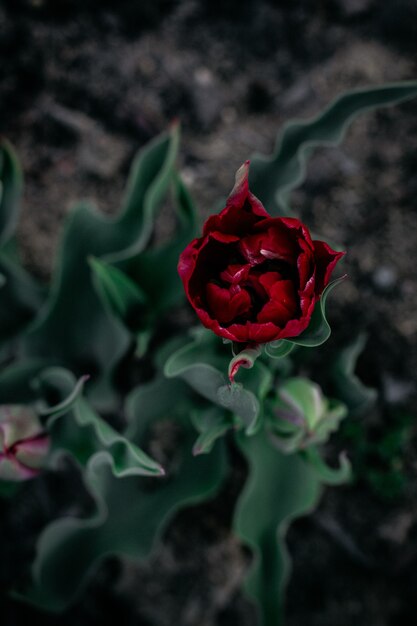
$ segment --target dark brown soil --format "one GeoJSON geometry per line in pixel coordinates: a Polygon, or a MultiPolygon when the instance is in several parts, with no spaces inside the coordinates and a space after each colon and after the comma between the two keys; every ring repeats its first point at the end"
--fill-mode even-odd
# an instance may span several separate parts
{"type": "MultiPolygon", "coordinates": [[[[235,169],[255,151],[270,152],[278,130],[290,117],[311,117],[336,96],[348,88],[416,77],[417,5],[414,0],[282,0],[175,1],[171,0],[106,0],[3,0],[0,4],[0,129],[16,146],[23,163],[26,185],[19,239],[26,265],[41,279],[49,277],[62,221],[76,200],[89,198],[107,212],[117,210],[133,153],[177,117],[183,126],[182,172],[204,216],[231,190],[235,169]]],[[[356,332],[366,330],[370,339],[358,366],[363,379],[381,392],[377,408],[358,422],[364,436],[377,445],[385,433],[399,430],[399,414],[408,416],[407,437],[388,460],[378,457],[378,451],[360,452],[358,439],[343,431],[333,447],[347,447],[358,464],[358,480],[353,486],[328,490],[317,513],[296,523],[288,535],[295,566],[288,596],[288,625],[292,626],[415,626],[417,605],[417,454],[413,421],[417,414],[417,353],[416,172],[417,164],[416,101],[368,115],[355,122],[341,148],[318,151],[310,163],[306,183],[294,193],[294,207],[315,233],[343,244],[348,251],[345,266],[351,280],[333,294],[328,313],[335,333],[321,353],[327,359],[356,332]]],[[[230,532],[231,506],[243,480],[244,469],[236,458],[237,469],[216,501],[180,514],[150,562],[144,565],[109,560],[100,570],[83,599],[63,617],[43,616],[3,597],[2,625],[25,623],[99,625],[117,622],[137,626],[254,626],[254,615],[238,588],[249,558],[230,532]]],[[[12,514],[3,511],[2,581],[17,575],[15,564],[27,555],[26,536],[34,533],[53,514],[46,503],[55,486],[47,478],[34,489],[24,489],[12,514]]]]}

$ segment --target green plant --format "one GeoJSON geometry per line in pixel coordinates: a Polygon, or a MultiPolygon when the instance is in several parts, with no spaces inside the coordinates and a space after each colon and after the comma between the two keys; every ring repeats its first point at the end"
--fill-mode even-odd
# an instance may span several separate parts
{"type": "MultiPolygon", "coordinates": [[[[176,328],[164,322],[185,300],[176,266],[179,255],[198,233],[196,210],[175,166],[180,132],[176,125],[144,149],[133,165],[121,212],[111,219],[82,203],[67,219],[51,284],[47,290],[28,275],[17,258],[15,235],[22,178],[14,150],[2,140],[0,158],[0,402],[3,408],[18,405],[40,423],[50,442],[50,454],[43,466],[52,472],[58,456],[71,455],[95,506],[88,516],[56,519],[41,532],[29,587],[13,591],[20,597],[51,610],[61,610],[74,601],[101,560],[110,553],[146,559],[165,526],[179,509],[207,498],[218,492],[228,472],[227,444],[237,446],[248,463],[248,479],[238,500],[233,529],[255,555],[245,583],[246,592],[258,606],[260,625],[277,626],[283,622],[283,596],[289,573],[289,559],[285,546],[285,533],[292,520],[317,505],[323,485],[345,482],[351,473],[345,455],[340,456],[340,467],[332,470],[322,459],[319,447],[356,402],[356,409],[370,400],[354,376],[352,358],[343,354],[338,367],[341,394],[337,400],[328,400],[316,384],[290,373],[292,353],[300,347],[314,348],[328,339],[331,330],[325,312],[327,296],[338,280],[319,291],[306,328],[295,335],[259,344],[224,343],[207,329],[176,328]],[[174,440],[174,457],[165,469],[166,459],[153,460],[147,447],[154,428],[169,423],[182,434],[174,440]],[[152,236],[160,204],[171,191],[178,221],[169,243],[155,247],[152,236]],[[116,417],[123,426],[115,430],[109,422],[116,417]],[[142,382],[135,380],[134,373],[139,367],[142,382]]],[[[290,191],[303,181],[305,162],[315,146],[339,143],[349,123],[361,112],[417,96],[416,81],[351,92],[335,101],[322,115],[311,121],[291,123],[283,129],[272,157],[254,157],[248,184],[273,216],[289,213],[290,191]]]]}

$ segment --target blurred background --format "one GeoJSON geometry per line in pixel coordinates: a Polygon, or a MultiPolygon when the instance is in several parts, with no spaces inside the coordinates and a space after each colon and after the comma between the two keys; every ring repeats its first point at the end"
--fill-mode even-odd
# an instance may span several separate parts
{"type": "MultiPolygon", "coordinates": [[[[278,131],[290,118],[314,116],[336,96],[350,88],[417,77],[417,2],[413,0],[223,0],[0,0],[0,132],[15,144],[25,172],[25,194],[19,238],[26,266],[41,279],[48,279],[63,219],[77,200],[88,198],[110,214],[118,209],[132,158],[139,148],[178,118],[182,126],[181,172],[204,216],[231,190],[236,168],[254,152],[271,152],[278,131]]],[[[293,195],[293,208],[317,235],[340,244],[349,251],[344,265],[351,280],[332,296],[329,315],[335,332],[329,347],[322,348],[321,359],[345,343],[351,334],[366,330],[368,346],[358,365],[364,382],[378,389],[381,398],[373,412],[343,429],[335,448],[346,447],[356,467],[355,485],[328,491],[315,515],[296,523],[289,536],[295,571],[289,589],[288,624],[292,626],[414,626],[417,606],[417,451],[416,444],[417,390],[415,376],[417,369],[417,212],[417,127],[416,100],[402,105],[363,116],[351,127],[340,149],[319,149],[309,164],[307,181],[293,195]]],[[[97,573],[83,599],[63,617],[43,616],[2,596],[2,622],[8,626],[27,620],[48,624],[111,624],[115,619],[136,626],[253,626],[254,615],[238,589],[248,557],[230,533],[230,515],[241,480],[237,475],[214,502],[183,513],[173,522],[152,561],[144,565],[108,560],[97,573]]],[[[22,501],[13,515],[1,519],[0,582],[8,580],[21,552],[30,554],[32,536],[47,520],[41,489],[33,501],[22,501]]]]}

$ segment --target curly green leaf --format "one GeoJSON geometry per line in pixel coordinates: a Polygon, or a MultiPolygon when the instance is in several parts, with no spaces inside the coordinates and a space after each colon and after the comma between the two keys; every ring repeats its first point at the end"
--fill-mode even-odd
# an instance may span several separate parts
{"type": "Polygon", "coordinates": [[[234,529],[237,534],[253,551],[254,559],[245,582],[245,590],[257,606],[260,620],[260,626],[282,626],[284,617],[284,593],[290,570],[290,561],[285,545],[285,536],[288,526],[295,518],[307,513],[317,504],[321,492],[319,479],[306,462],[297,455],[285,455],[278,451],[268,439],[265,431],[261,431],[251,438],[238,437],[237,442],[249,465],[249,477],[238,501],[234,521],[234,529]]]}
{"type": "MultiPolygon", "coordinates": [[[[104,557],[110,554],[116,554],[143,559],[149,555],[165,527],[179,508],[204,500],[218,490],[225,476],[226,466],[225,451],[223,445],[217,445],[211,454],[193,458],[191,451],[195,433],[188,420],[188,389],[182,382],[159,379],[132,392],[128,401],[129,424],[128,439],[140,446],[145,443],[150,428],[160,420],[172,420],[183,425],[181,443],[177,449],[178,463],[173,474],[166,481],[161,477],[151,490],[146,483],[139,480],[143,469],[137,465],[124,468],[115,466],[107,452],[98,452],[89,459],[85,473],[85,483],[95,503],[95,511],[90,517],[82,519],[64,518],[51,523],[42,534],[38,544],[37,555],[33,570],[33,584],[25,596],[26,600],[50,610],[60,611],[74,601],[82,592],[90,576],[97,568],[104,557]],[[130,509],[126,515],[126,505],[130,509]]],[[[89,410],[83,417],[88,423],[91,418],[89,410]]]]}
{"type": "Polygon", "coordinates": [[[275,150],[271,157],[255,155],[251,162],[250,183],[252,191],[263,203],[273,215],[290,215],[289,198],[291,190],[304,181],[307,160],[315,147],[337,145],[342,141],[349,125],[359,114],[380,107],[396,104],[417,96],[417,81],[408,81],[350,91],[337,98],[318,116],[310,120],[289,122],[278,137],[275,150]]]}

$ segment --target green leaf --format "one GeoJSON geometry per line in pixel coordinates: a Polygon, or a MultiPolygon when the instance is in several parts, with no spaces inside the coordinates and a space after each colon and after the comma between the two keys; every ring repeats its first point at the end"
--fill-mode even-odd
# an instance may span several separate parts
{"type": "Polygon", "coordinates": [[[133,468],[140,475],[159,476],[164,473],[160,465],[151,459],[122,435],[116,431],[96,413],[85,399],[81,396],[87,377],[82,377],[77,381],[71,372],[63,368],[57,367],[50,367],[42,370],[32,381],[31,386],[37,394],[34,404],[38,415],[46,420],[47,429],[51,432],[54,452],[63,452],[71,453],[78,462],[85,465],[95,453],[105,451],[111,461],[114,474],[118,476],[122,476],[133,468]],[[53,397],[53,402],[48,401],[53,397]]]}
{"type": "Polygon", "coordinates": [[[290,352],[295,348],[295,344],[290,341],[284,340],[278,340],[265,344],[265,353],[270,357],[276,359],[285,357],[290,354],[290,352]]]}
{"type": "MultiPolygon", "coordinates": [[[[193,342],[179,349],[167,360],[163,373],[169,378],[181,378],[195,391],[204,398],[221,407],[230,411],[239,418],[247,433],[252,434],[260,424],[261,408],[257,391],[245,389],[242,384],[229,384],[223,372],[227,370],[227,362],[226,351],[223,349],[223,355],[218,348],[225,348],[213,334],[204,332],[199,334],[193,342]]],[[[246,371],[244,381],[255,381],[259,384],[266,386],[270,379],[265,366],[256,364],[251,371],[246,371]],[[268,380],[265,384],[265,375],[268,380]]]]}
{"type": "Polygon", "coordinates": [[[203,410],[191,412],[191,416],[192,422],[194,426],[200,434],[193,446],[193,454],[196,455],[210,453],[217,440],[225,435],[227,431],[233,427],[233,422],[231,417],[217,407],[210,407],[203,410]]]}
{"type": "Polygon", "coordinates": [[[183,250],[196,235],[197,219],[197,213],[192,200],[186,188],[178,174],[174,174],[173,178],[175,197],[175,204],[179,223],[169,242],[161,247],[147,249],[120,264],[120,268],[141,286],[149,301],[150,307],[155,317],[181,302],[184,298],[184,290],[177,269],[179,255],[183,250]]]}
{"type": "Polygon", "coordinates": [[[229,380],[233,383],[236,376],[240,368],[250,369],[254,366],[256,359],[260,356],[262,351],[261,346],[257,346],[253,348],[247,348],[237,353],[231,360],[228,367],[228,374],[229,380]]]}
{"type": "Polygon", "coordinates": [[[42,291],[35,282],[19,264],[17,258],[11,258],[10,249],[14,242],[13,238],[20,212],[20,202],[23,185],[23,178],[19,162],[16,154],[10,143],[3,138],[0,142],[0,272],[1,276],[0,305],[0,345],[8,343],[30,323],[41,306],[42,300],[42,291]]]}
{"type": "Polygon", "coordinates": [[[87,377],[82,377],[77,381],[71,372],[61,367],[45,367],[45,362],[41,360],[10,366],[0,374],[0,404],[32,404],[37,414],[44,420],[52,436],[52,446],[54,453],[65,451],[73,455],[78,462],[85,466],[95,453],[105,451],[112,463],[114,474],[124,475],[125,471],[133,467],[142,475],[154,476],[163,474],[162,468],[97,415],[81,395],[87,377]]]}
{"type": "Polygon", "coordinates": [[[330,337],[331,329],[326,317],[326,311],[325,309],[327,297],[334,287],[342,282],[347,276],[343,276],[328,284],[321,296],[319,302],[316,303],[309,325],[305,331],[298,336],[293,338],[288,338],[288,341],[300,346],[309,347],[315,347],[323,344],[330,337]]]}
{"type": "Polygon", "coordinates": [[[0,304],[0,345],[8,344],[31,322],[41,305],[43,297],[42,291],[35,282],[19,264],[16,254],[11,255],[11,248],[15,246],[14,235],[20,211],[20,202],[23,184],[23,178],[19,162],[14,149],[5,139],[0,139],[0,271],[1,277],[0,304]]]}
{"type": "Polygon", "coordinates": [[[126,199],[121,214],[115,217],[104,216],[83,204],[70,215],[65,228],[61,248],[48,302],[24,342],[27,355],[53,358],[79,375],[90,374],[92,378],[89,388],[89,394],[96,406],[109,410],[117,404],[111,385],[115,368],[126,352],[131,341],[130,334],[103,306],[93,286],[88,258],[93,256],[109,262],[136,254],[143,249],[149,239],[157,209],[172,179],[178,143],[178,130],[173,129],[171,133],[157,138],[140,154],[133,166],[126,199]]]}
{"type": "MultiPolygon", "coordinates": [[[[116,431],[106,422],[99,417],[85,399],[78,399],[74,408],[74,417],[75,423],[72,428],[73,436],[68,439],[61,435],[55,444],[56,448],[70,451],[78,461],[82,462],[85,458],[85,450],[83,444],[90,439],[94,448],[94,454],[89,455],[88,464],[95,454],[106,454],[113,473],[117,478],[133,474],[147,476],[163,476],[165,472],[162,467],[141,450],[138,446],[132,443],[124,436],[116,431]],[[83,449],[82,455],[78,453],[83,449]]],[[[62,412],[52,418],[52,424],[56,426],[56,420],[62,416],[62,412]]]]}
{"type": "Polygon", "coordinates": [[[365,386],[355,374],[355,369],[357,360],[364,348],[366,341],[366,335],[360,334],[356,340],[339,352],[331,369],[332,379],[338,396],[348,407],[351,415],[360,414],[365,412],[376,402],[377,392],[375,389],[365,386]]]}
{"type": "Polygon", "coordinates": [[[351,465],[347,456],[343,451],[339,456],[339,468],[331,468],[323,459],[316,447],[312,446],[303,451],[302,455],[317,474],[320,480],[324,484],[336,486],[344,484],[350,481],[352,477],[351,465]]]}
{"type": "Polygon", "coordinates": [[[44,292],[40,287],[24,269],[17,263],[11,260],[4,250],[0,254],[0,271],[4,280],[0,293],[0,345],[6,345],[28,327],[38,313],[42,305],[44,298],[44,292]]]}
{"type": "Polygon", "coordinates": [[[179,146],[180,134],[178,124],[173,124],[169,133],[162,135],[148,145],[136,158],[132,167],[118,225],[124,231],[119,234],[124,241],[117,251],[109,251],[106,261],[112,262],[133,256],[143,251],[151,236],[157,210],[165,196],[173,180],[175,164],[179,146]],[[130,239],[131,244],[126,246],[126,238],[130,239]]]}
{"type": "Polygon", "coordinates": [[[161,315],[184,299],[184,291],[177,270],[178,258],[183,249],[196,234],[197,215],[192,200],[178,174],[173,172],[173,185],[175,193],[175,201],[179,223],[167,244],[159,247],[151,247],[129,258],[123,259],[115,266],[102,262],[99,268],[95,260],[94,272],[96,289],[103,301],[109,309],[133,334],[137,344],[136,354],[141,357],[145,353],[153,332],[153,328],[161,315]]]}
{"type": "Polygon", "coordinates": [[[140,446],[145,443],[149,429],[160,420],[172,420],[175,424],[182,423],[181,445],[176,448],[178,459],[175,470],[167,479],[160,478],[149,488],[149,479],[139,480],[140,468],[132,466],[122,474],[116,470],[107,453],[98,452],[88,462],[85,474],[86,486],[94,499],[96,506],[95,512],[89,517],[81,519],[69,518],[60,519],[50,524],[42,534],[38,544],[37,555],[33,570],[33,586],[28,591],[24,599],[50,610],[60,611],[73,602],[82,591],[90,576],[97,568],[104,557],[113,554],[142,559],[148,557],[168,523],[179,509],[206,499],[218,490],[224,478],[226,470],[226,460],[224,447],[218,444],[211,454],[195,457],[191,456],[192,443],[195,434],[188,417],[188,390],[181,381],[171,381],[160,379],[133,392],[129,397],[128,410],[131,424],[128,435],[130,440],[140,446]]]}
{"type": "Polygon", "coordinates": [[[290,569],[290,561],[285,545],[285,536],[288,526],[295,518],[307,513],[316,506],[321,492],[320,483],[315,473],[303,459],[296,455],[285,455],[278,451],[268,439],[263,429],[251,438],[239,436],[237,440],[240,449],[249,463],[249,477],[238,501],[234,519],[234,528],[237,535],[253,551],[254,559],[245,582],[245,591],[256,604],[259,612],[260,626],[281,626],[283,622],[284,601],[283,596],[290,569]]]}
{"type": "Polygon", "coordinates": [[[147,300],[146,296],[137,284],[119,269],[92,257],[89,260],[93,273],[93,280],[96,288],[103,302],[110,312],[120,319],[127,327],[137,331],[143,324],[144,311],[146,306],[147,300]]]}
{"type": "Polygon", "coordinates": [[[291,212],[289,206],[290,191],[303,182],[307,160],[315,147],[336,145],[341,142],[349,125],[360,113],[384,106],[395,104],[417,96],[417,81],[408,81],[350,91],[334,100],[327,109],[311,120],[303,121],[291,121],[284,128],[277,140],[276,147],[271,157],[257,155],[251,160],[250,181],[251,190],[263,203],[272,215],[287,215],[291,212]]]}
{"type": "Polygon", "coordinates": [[[38,398],[39,394],[33,386],[34,379],[39,376],[40,372],[52,364],[50,361],[43,359],[23,359],[4,368],[0,371],[0,404],[22,404],[35,402],[38,398]]]}
{"type": "Polygon", "coordinates": [[[53,417],[54,419],[69,412],[78,400],[83,390],[85,383],[88,379],[88,376],[82,376],[77,382],[72,374],[61,368],[55,367],[51,367],[41,371],[39,375],[32,380],[32,387],[39,392],[41,398],[37,403],[36,407],[38,415],[44,418],[48,418],[53,417]],[[51,406],[45,400],[52,388],[56,394],[56,387],[62,385],[62,379],[64,379],[65,386],[70,382],[70,387],[62,399],[51,406]]]}
{"type": "Polygon", "coordinates": [[[23,180],[22,174],[17,156],[13,148],[9,142],[4,139],[0,140],[0,248],[11,239],[14,234],[19,214],[23,180]]]}

